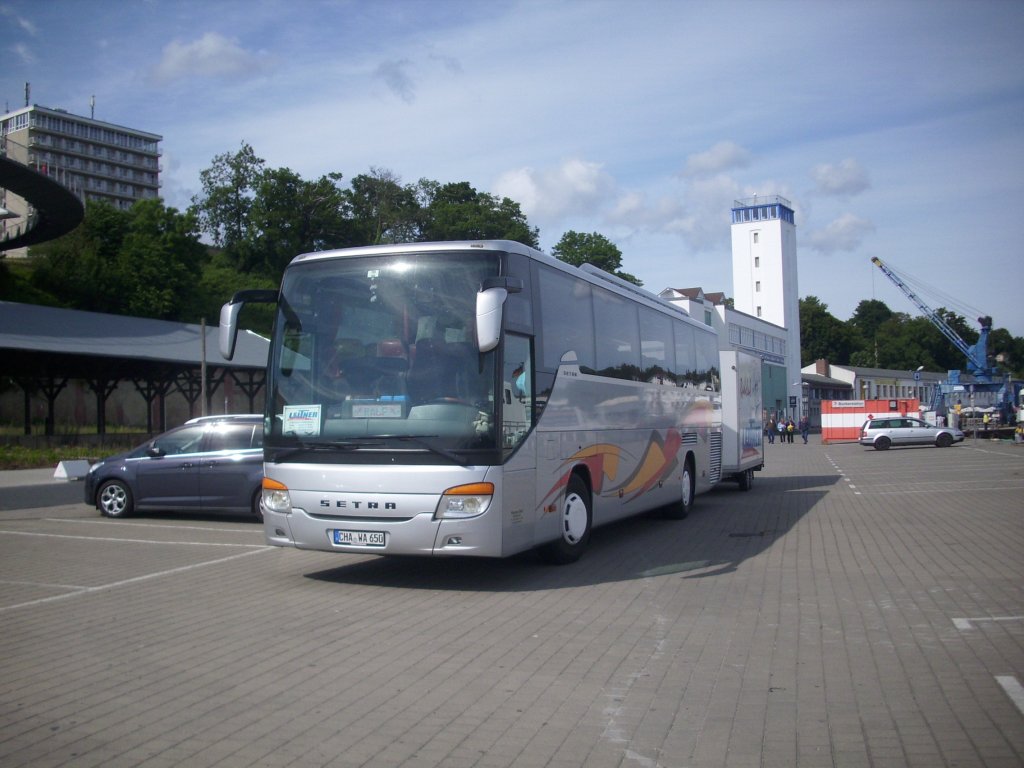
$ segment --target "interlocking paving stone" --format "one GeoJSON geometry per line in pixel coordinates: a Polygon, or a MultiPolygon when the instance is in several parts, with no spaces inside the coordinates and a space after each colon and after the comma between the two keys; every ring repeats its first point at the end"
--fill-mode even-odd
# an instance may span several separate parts
{"type": "Polygon", "coordinates": [[[526,555],[504,561],[392,559],[262,548],[262,529],[245,519],[153,515],[118,521],[101,519],[84,504],[0,510],[0,765],[7,766],[615,766],[756,766],[1019,765],[1024,763],[1024,718],[996,677],[1024,677],[1024,447],[970,440],[956,447],[873,451],[849,444],[822,445],[813,436],[810,444],[765,446],[768,464],[745,494],[729,483],[702,498],[684,522],[646,516],[595,531],[591,550],[575,565],[551,568],[526,555]]]}

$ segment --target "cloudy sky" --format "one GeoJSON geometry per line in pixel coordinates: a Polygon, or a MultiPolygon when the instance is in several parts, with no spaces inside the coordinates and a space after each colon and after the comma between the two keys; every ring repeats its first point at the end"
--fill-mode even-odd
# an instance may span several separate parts
{"type": "Polygon", "coordinates": [[[215,156],[249,143],[269,167],[289,167],[309,180],[334,171],[350,178],[374,167],[390,170],[409,184],[421,178],[461,182],[519,202],[549,251],[565,231],[600,232],[620,246],[624,267],[652,290],[698,286],[731,295],[729,212],[736,198],[782,194],[796,208],[800,296],[815,295],[844,321],[862,299],[879,298],[895,310],[917,314],[912,304],[869,262],[874,255],[925,285],[921,298],[973,318],[984,312],[1015,335],[1024,336],[1024,254],[1018,241],[1024,197],[1024,6],[1019,0],[856,0],[632,1],[408,0],[203,0],[0,0],[0,96],[9,110],[24,106],[26,81],[34,103],[88,116],[95,96],[95,118],[163,135],[163,193],[166,202],[182,210],[199,190],[199,174],[215,156]]]}

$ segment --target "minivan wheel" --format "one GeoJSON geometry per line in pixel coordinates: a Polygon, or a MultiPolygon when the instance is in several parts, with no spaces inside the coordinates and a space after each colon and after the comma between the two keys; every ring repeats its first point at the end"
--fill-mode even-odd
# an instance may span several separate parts
{"type": "Polygon", "coordinates": [[[252,498],[251,509],[253,515],[260,524],[264,521],[261,503],[262,501],[262,487],[256,489],[252,498]]]}
{"type": "Polygon", "coordinates": [[[120,480],[109,480],[101,485],[97,494],[97,505],[103,515],[114,518],[129,516],[133,510],[133,498],[130,488],[120,480]]]}
{"type": "Polygon", "coordinates": [[[874,444],[874,449],[881,451],[888,450],[891,444],[891,440],[887,437],[883,436],[877,439],[874,444]]]}

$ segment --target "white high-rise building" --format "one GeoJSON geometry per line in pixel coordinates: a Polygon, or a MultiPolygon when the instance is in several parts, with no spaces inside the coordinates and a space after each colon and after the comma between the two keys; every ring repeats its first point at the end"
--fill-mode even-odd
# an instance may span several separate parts
{"type": "MultiPolygon", "coordinates": [[[[65,110],[29,105],[0,116],[0,153],[58,182],[76,194],[83,201],[103,201],[125,211],[139,200],[158,199],[160,195],[160,135],[71,114],[65,110]]],[[[31,205],[18,195],[0,188],[0,205],[13,215],[10,220],[0,220],[0,238],[9,229],[20,230],[35,213],[31,205]]],[[[27,255],[27,248],[18,248],[5,252],[8,259],[27,255]]]]}
{"type": "Polygon", "coordinates": [[[783,406],[799,403],[802,395],[801,377],[799,304],[796,233],[794,212],[791,203],[781,196],[754,197],[734,202],[731,230],[734,306],[737,310],[782,328],[785,332],[786,401],[783,406]]]}

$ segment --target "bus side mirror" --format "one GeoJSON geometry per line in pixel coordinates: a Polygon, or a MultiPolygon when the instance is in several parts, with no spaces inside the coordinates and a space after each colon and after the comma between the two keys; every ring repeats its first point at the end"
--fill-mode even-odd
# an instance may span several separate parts
{"type": "Polygon", "coordinates": [[[478,348],[481,353],[487,352],[495,348],[499,344],[502,321],[502,308],[508,294],[506,288],[492,287],[478,292],[476,303],[476,325],[478,348]]]}
{"type": "Polygon", "coordinates": [[[237,337],[237,321],[240,310],[246,302],[263,303],[277,303],[277,292],[272,290],[247,290],[237,292],[228,303],[224,304],[221,309],[219,325],[219,347],[221,355],[226,361],[233,358],[237,337]]]}
{"type": "Polygon", "coordinates": [[[508,294],[523,291],[523,281],[515,277],[490,277],[483,282],[476,298],[476,333],[479,352],[484,353],[493,349],[499,344],[502,324],[502,308],[508,294]]]}
{"type": "Polygon", "coordinates": [[[223,305],[220,312],[219,329],[219,349],[223,358],[230,361],[233,357],[237,336],[237,321],[238,315],[244,303],[238,303],[228,302],[223,305]]]}

